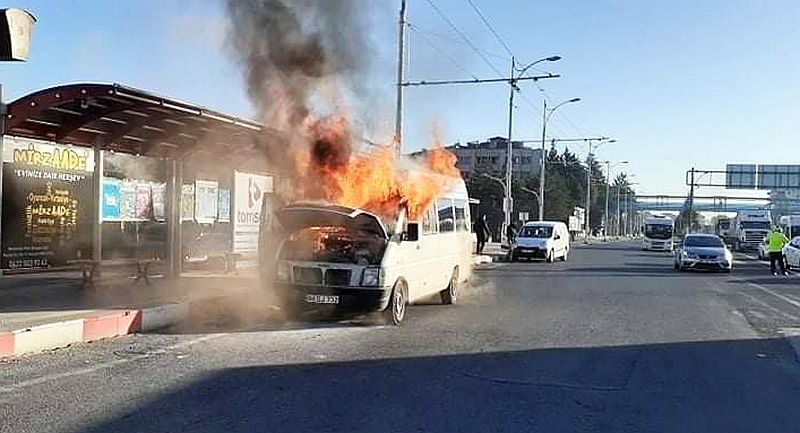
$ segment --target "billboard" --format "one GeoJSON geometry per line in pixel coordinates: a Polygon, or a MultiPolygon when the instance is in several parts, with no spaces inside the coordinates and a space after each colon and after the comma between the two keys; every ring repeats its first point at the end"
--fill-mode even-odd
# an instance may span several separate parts
{"type": "Polygon", "coordinates": [[[752,164],[726,164],[726,176],[725,187],[732,189],[755,189],[757,185],[756,182],[756,165],[752,164]]]}
{"type": "Polygon", "coordinates": [[[93,191],[92,174],[94,167],[93,153],[90,149],[62,146],[40,141],[4,136],[2,203],[2,258],[0,266],[4,269],[23,269],[56,267],[68,265],[70,260],[92,257],[92,235],[93,191]]]}
{"type": "Polygon", "coordinates": [[[274,178],[269,176],[240,172],[236,171],[234,178],[233,223],[233,250],[237,252],[258,250],[258,235],[262,203],[264,194],[274,192],[274,178]]]}
{"type": "Polygon", "coordinates": [[[762,189],[783,189],[800,188],[800,165],[758,165],[758,186],[762,189]]]}

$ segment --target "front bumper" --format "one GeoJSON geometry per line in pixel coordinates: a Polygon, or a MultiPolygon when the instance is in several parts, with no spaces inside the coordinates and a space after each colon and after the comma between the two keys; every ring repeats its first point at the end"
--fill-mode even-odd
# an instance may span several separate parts
{"type": "Polygon", "coordinates": [[[650,240],[644,242],[644,248],[648,250],[669,251],[673,250],[673,245],[672,241],[664,240],[666,241],[648,241],[650,240]]]}
{"type": "Polygon", "coordinates": [[[543,259],[546,258],[548,249],[546,249],[535,247],[515,247],[513,250],[513,254],[517,257],[526,257],[539,258],[543,259]]]}
{"type": "Polygon", "coordinates": [[[732,267],[732,263],[728,261],[723,259],[718,260],[714,260],[692,259],[686,258],[682,260],[682,264],[683,268],[688,269],[720,270],[730,270],[732,267]]]}
{"type": "Polygon", "coordinates": [[[391,296],[392,287],[363,288],[359,287],[335,287],[297,284],[285,283],[276,283],[276,288],[283,298],[289,305],[303,309],[331,309],[344,312],[364,312],[383,311],[387,306],[391,296]],[[311,303],[306,300],[307,295],[317,295],[338,296],[339,304],[321,304],[311,303]]]}

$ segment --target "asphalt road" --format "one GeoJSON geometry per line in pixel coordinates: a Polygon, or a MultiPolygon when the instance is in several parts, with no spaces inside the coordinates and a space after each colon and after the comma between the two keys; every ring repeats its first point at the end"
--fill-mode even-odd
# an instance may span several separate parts
{"type": "Polygon", "coordinates": [[[243,324],[221,318],[210,323],[193,324],[156,334],[128,336],[0,363],[0,431],[5,432],[356,432],[564,432],[797,432],[800,428],[800,361],[781,332],[800,327],[800,277],[770,277],[764,264],[741,257],[731,275],[673,272],[669,255],[639,251],[635,243],[574,248],[568,263],[500,263],[480,269],[456,306],[424,305],[412,307],[400,328],[376,326],[368,321],[279,324],[262,321],[243,324]]]}

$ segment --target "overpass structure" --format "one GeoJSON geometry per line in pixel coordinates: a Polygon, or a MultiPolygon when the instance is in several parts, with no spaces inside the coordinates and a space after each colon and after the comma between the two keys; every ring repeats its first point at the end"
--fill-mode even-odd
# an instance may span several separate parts
{"type": "MultiPolygon", "coordinates": [[[[769,198],[757,197],[702,196],[694,196],[692,207],[694,211],[703,212],[736,212],[742,210],[774,209],[776,207],[795,213],[800,213],[800,200],[773,200],[769,198]]],[[[668,212],[679,212],[687,208],[687,196],[669,195],[637,195],[632,202],[632,208],[637,211],[668,212]]]]}

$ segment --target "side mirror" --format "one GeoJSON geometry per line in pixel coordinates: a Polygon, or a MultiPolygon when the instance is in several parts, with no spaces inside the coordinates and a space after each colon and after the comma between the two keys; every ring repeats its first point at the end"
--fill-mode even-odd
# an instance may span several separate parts
{"type": "Polygon", "coordinates": [[[419,241],[419,224],[415,222],[408,222],[406,230],[404,240],[409,241],[419,241]]]}
{"type": "Polygon", "coordinates": [[[556,234],[554,238],[554,240],[558,240],[562,237],[560,235],[556,234]]]}

